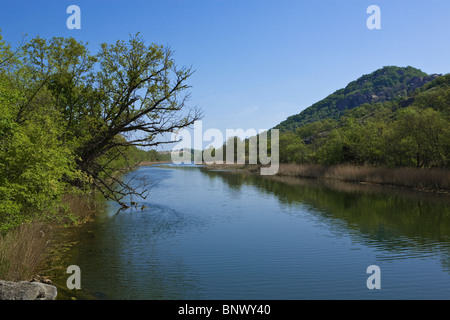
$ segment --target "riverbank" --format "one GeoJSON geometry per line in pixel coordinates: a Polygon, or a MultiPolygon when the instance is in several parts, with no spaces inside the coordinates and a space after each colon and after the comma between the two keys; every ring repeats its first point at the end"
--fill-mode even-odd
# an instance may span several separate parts
{"type": "MultiPolygon", "coordinates": [[[[279,169],[276,176],[281,176],[305,178],[333,180],[363,184],[370,184],[418,190],[423,191],[431,191],[443,193],[450,193],[450,170],[437,168],[427,169],[405,168],[380,168],[365,166],[343,165],[330,166],[295,164],[285,164],[283,163],[279,165],[279,169]]],[[[261,165],[237,164],[213,164],[203,166],[207,170],[225,170],[245,172],[255,174],[259,174],[261,165]]]]}
{"type": "Polygon", "coordinates": [[[93,220],[93,217],[102,210],[103,205],[94,192],[89,194],[68,194],[63,196],[62,205],[70,214],[64,214],[61,221],[48,222],[44,221],[36,221],[25,223],[14,229],[4,235],[0,236],[0,279],[8,281],[36,281],[45,282],[53,265],[56,265],[59,253],[71,246],[71,243],[67,243],[62,235],[64,234],[64,230],[70,227],[76,227],[93,220]]]}
{"type": "Polygon", "coordinates": [[[160,164],[173,163],[170,161],[142,161],[137,165],[140,166],[147,166],[151,165],[160,164]]]}

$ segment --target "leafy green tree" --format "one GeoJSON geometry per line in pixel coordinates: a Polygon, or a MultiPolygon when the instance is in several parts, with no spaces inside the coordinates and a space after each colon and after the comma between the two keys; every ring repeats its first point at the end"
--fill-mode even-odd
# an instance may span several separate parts
{"type": "Polygon", "coordinates": [[[72,152],[69,148],[61,146],[58,136],[60,132],[54,121],[57,116],[56,112],[51,110],[42,111],[45,106],[37,101],[43,102],[51,98],[42,96],[36,100],[36,108],[27,115],[27,119],[18,120],[19,105],[25,101],[23,95],[12,86],[4,72],[0,80],[0,232],[14,227],[25,221],[36,219],[59,218],[59,202],[61,195],[68,191],[61,177],[78,178],[82,176],[76,170],[72,152]]]}
{"type": "Polygon", "coordinates": [[[124,182],[116,175],[119,170],[132,166],[143,159],[155,158],[160,154],[139,149],[153,147],[170,141],[159,139],[163,134],[189,126],[202,115],[198,110],[187,106],[188,95],[186,82],[193,72],[188,68],[177,68],[171,51],[156,44],[147,45],[139,34],[126,41],[118,41],[113,45],[102,44],[98,53],[93,55],[88,51],[87,45],[72,38],[55,37],[49,40],[38,37],[22,43],[15,51],[0,37],[0,232],[26,221],[36,219],[59,218],[61,210],[61,197],[64,193],[96,187],[108,198],[113,199],[124,205],[123,199],[126,195],[138,193],[131,183],[124,182]]]}
{"type": "Polygon", "coordinates": [[[299,138],[296,134],[289,132],[285,132],[280,135],[279,140],[279,161],[283,163],[303,163],[307,161],[307,149],[306,145],[303,140],[299,138]]]}
{"type": "Polygon", "coordinates": [[[405,150],[405,157],[408,158],[417,168],[435,166],[445,167],[448,162],[449,153],[449,130],[448,121],[445,120],[440,112],[429,108],[423,110],[412,106],[401,111],[395,124],[396,134],[398,138],[398,142],[402,145],[405,150]]]}
{"type": "Polygon", "coordinates": [[[345,152],[346,144],[345,137],[342,130],[336,129],[331,131],[325,143],[316,151],[315,156],[316,162],[321,164],[330,165],[344,163],[346,159],[345,152]]]}
{"type": "MultiPolygon", "coordinates": [[[[24,64],[34,79],[30,83],[31,93],[21,108],[23,115],[32,107],[37,93],[45,88],[50,91],[54,102],[51,107],[61,114],[63,131],[59,138],[63,144],[74,150],[77,168],[90,177],[94,185],[108,197],[120,202],[123,197],[136,191],[111,173],[116,169],[117,160],[131,146],[152,147],[168,142],[158,139],[162,134],[189,126],[200,117],[200,112],[195,108],[188,108],[186,104],[190,94],[184,93],[189,87],[186,82],[193,72],[188,68],[178,68],[173,59],[173,54],[170,50],[155,44],[146,45],[142,37],[138,34],[125,41],[118,41],[113,45],[103,44],[96,55],[91,55],[85,44],[72,38],[54,38],[49,41],[37,37],[24,46],[24,64]],[[111,189],[111,180],[122,187],[111,189]]],[[[73,185],[83,186],[84,180],[72,180],[73,185]]]]}

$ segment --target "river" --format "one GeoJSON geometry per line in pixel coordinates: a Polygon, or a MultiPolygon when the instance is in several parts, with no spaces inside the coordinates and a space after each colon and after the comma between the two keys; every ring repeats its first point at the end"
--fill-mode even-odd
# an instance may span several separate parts
{"type": "Polygon", "coordinates": [[[291,300],[310,299],[450,299],[450,201],[447,195],[362,185],[276,177],[264,177],[235,172],[206,170],[198,166],[159,165],[140,168],[132,174],[140,178],[147,178],[154,184],[147,199],[130,199],[140,204],[127,210],[120,210],[116,204],[110,202],[105,212],[76,230],[76,244],[65,252],[64,263],[79,266],[81,271],[81,290],[65,290],[65,281],[70,275],[63,273],[54,279],[63,298],[94,299],[283,299],[291,300]],[[371,264],[379,267],[376,280],[381,289],[368,289],[367,280],[373,275],[366,270],[371,264]]]}

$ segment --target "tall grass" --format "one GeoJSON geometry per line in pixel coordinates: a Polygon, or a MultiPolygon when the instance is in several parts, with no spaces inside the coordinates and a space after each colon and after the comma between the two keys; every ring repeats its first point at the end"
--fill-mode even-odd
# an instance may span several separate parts
{"type": "Polygon", "coordinates": [[[11,281],[25,280],[30,278],[35,275],[47,249],[49,236],[50,228],[42,223],[34,222],[36,223],[25,223],[15,229],[11,230],[5,235],[0,236],[0,279],[11,281]]]}
{"type": "Polygon", "coordinates": [[[293,164],[280,164],[278,175],[312,178],[333,179],[350,182],[361,182],[395,186],[400,187],[436,190],[450,190],[450,170],[436,168],[428,169],[404,168],[380,168],[364,166],[345,165],[329,166],[293,164]]]}
{"type": "MultiPolygon", "coordinates": [[[[55,233],[60,232],[61,224],[35,221],[31,223],[24,223],[17,228],[9,231],[5,234],[0,236],[0,279],[10,281],[29,280],[38,273],[49,253],[54,242],[55,233]]],[[[71,219],[62,219],[64,225],[77,225],[91,220],[93,216],[99,209],[99,203],[92,197],[85,195],[65,195],[62,200],[62,204],[68,209],[71,219]]]]}

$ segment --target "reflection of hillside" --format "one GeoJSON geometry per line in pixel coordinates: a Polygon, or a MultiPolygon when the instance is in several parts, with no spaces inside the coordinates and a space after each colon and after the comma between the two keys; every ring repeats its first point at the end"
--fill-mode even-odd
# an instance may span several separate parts
{"type": "Polygon", "coordinates": [[[203,171],[212,178],[221,178],[234,189],[238,189],[243,185],[252,185],[269,194],[274,194],[284,205],[305,204],[314,208],[314,218],[331,226],[333,230],[344,231],[351,234],[368,245],[387,250],[393,254],[406,254],[416,256],[440,253],[446,269],[450,270],[449,252],[450,248],[450,200],[448,196],[429,193],[383,187],[285,177],[273,177],[241,174],[234,172],[203,171]]]}

